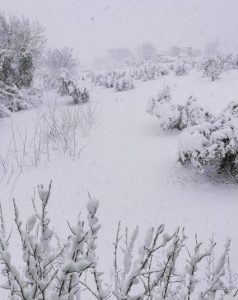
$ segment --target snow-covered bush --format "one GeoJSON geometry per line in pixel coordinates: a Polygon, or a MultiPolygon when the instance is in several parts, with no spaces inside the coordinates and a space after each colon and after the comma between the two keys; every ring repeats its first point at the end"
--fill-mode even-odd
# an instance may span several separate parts
{"type": "Polygon", "coordinates": [[[175,75],[178,76],[183,76],[188,74],[188,70],[186,64],[184,63],[178,63],[175,68],[174,71],[175,75]]]}
{"type": "Polygon", "coordinates": [[[22,244],[23,271],[18,270],[13,264],[9,250],[9,240],[6,234],[4,225],[2,221],[0,236],[0,259],[2,267],[1,274],[5,277],[6,281],[1,285],[4,289],[9,290],[10,299],[43,299],[47,300],[56,299],[72,299],[79,294],[81,277],[89,268],[95,272],[98,286],[101,290],[97,293],[100,297],[103,293],[100,283],[100,276],[97,270],[97,264],[95,251],[97,234],[100,227],[96,215],[98,208],[98,202],[95,198],[90,198],[87,205],[88,215],[88,229],[80,219],[75,226],[70,226],[71,233],[66,242],[61,242],[55,235],[50,223],[50,219],[47,211],[51,190],[51,182],[49,188],[45,189],[42,184],[38,186],[38,193],[40,205],[39,211],[35,202],[33,200],[34,213],[26,222],[24,227],[22,223],[17,205],[14,199],[15,224],[22,244]]]}
{"type": "Polygon", "coordinates": [[[198,104],[198,103],[197,99],[191,96],[190,96],[183,108],[182,111],[180,129],[184,129],[184,128],[200,124],[206,122],[210,122],[214,120],[215,118],[207,109],[198,104]]]}
{"type": "Polygon", "coordinates": [[[234,120],[238,120],[238,102],[231,101],[224,110],[223,109],[218,118],[223,122],[234,120]]]}
{"type": "Polygon", "coordinates": [[[16,112],[22,110],[26,110],[32,108],[32,107],[31,103],[26,101],[26,99],[24,99],[23,95],[19,89],[14,85],[7,85],[0,81],[0,104],[2,105],[9,110],[13,112],[16,112]]]}
{"type": "Polygon", "coordinates": [[[123,75],[115,71],[111,72],[108,72],[105,76],[104,80],[101,80],[101,83],[103,83],[103,86],[107,88],[113,88],[115,84],[116,80],[123,76],[123,75]]]}
{"type": "Polygon", "coordinates": [[[214,122],[206,122],[196,126],[193,126],[184,130],[180,137],[179,144],[179,161],[183,164],[190,164],[203,171],[211,169],[216,173],[228,175],[234,178],[238,178],[238,122],[237,103],[231,103],[220,115],[214,122]]]}
{"type": "Polygon", "coordinates": [[[203,123],[204,122],[208,122],[214,119],[211,113],[206,109],[200,106],[195,98],[191,97],[188,99],[185,105],[176,104],[172,103],[171,99],[171,95],[169,87],[166,87],[160,91],[156,96],[149,99],[147,106],[147,112],[151,114],[156,116],[159,120],[160,127],[165,130],[170,130],[175,129],[182,130],[187,127],[203,123]]]}
{"type": "Polygon", "coordinates": [[[160,67],[160,73],[163,77],[164,76],[169,74],[169,70],[163,66],[164,67],[160,67]]]}
{"type": "Polygon", "coordinates": [[[122,77],[115,81],[114,87],[116,91],[124,91],[128,90],[133,89],[135,88],[134,81],[130,76],[125,75],[125,76],[122,77]]]}
{"type": "Polygon", "coordinates": [[[209,77],[213,81],[217,80],[222,72],[223,72],[223,64],[222,60],[218,57],[209,57],[205,59],[203,63],[203,72],[205,76],[209,77]]]}
{"type": "Polygon", "coordinates": [[[0,104],[10,110],[15,112],[21,110],[28,109],[33,106],[29,98],[25,99],[26,92],[21,92],[22,89],[31,88],[32,85],[34,72],[38,61],[42,51],[45,40],[43,33],[43,28],[36,22],[32,22],[26,18],[20,18],[14,15],[8,16],[1,12],[0,13],[0,104]]]}
{"type": "Polygon", "coordinates": [[[97,215],[99,204],[98,200],[90,196],[87,205],[87,222],[83,221],[80,217],[74,226],[68,222],[69,232],[68,238],[63,241],[52,229],[50,217],[47,210],[50,199],[52,186],[51,182],[48,188],[38,184],[39,209],[34,198],[33,202],[34,213],[29,217],[24,225],[20,217],[20,213],[15,200],[13,200],[16,229],[20,239],[22,254],[22,265],[19,269],[13,262],[10,250],[10,241],[5,222],[2,207],[0,207],[0,252],[1,274],[5,280],[0,286],[9,292],[9,299],[30,300],[34,299],[55,300],[87,299],[89,293],[98,300],[117,299],[136,299],[140,300],[153,299],[176,300],[187,299],[191,300],[224,299],[225,294],[232,296],[237,292],[236,279],[230,268],[229,254],[231,241],[228,239],[225,245],[223,253],[216,260],[215,251],[216,243],[211,239],[209,244],[205,248],[196,236],[194,248],[185,246],[187,238],[183,229],[178,228],[174,232],[166,233],[164,225],[149,228],[143,240],[139,235],[138,225],[131,234],[127,228],[124,232],[119,222],[113,247],[113,266],[106,266],[102,273],[99,269],[98,261],[104,258],[98,255],[97,248],[97,241],[99,237],[100,225],[97,215]],[[108,284],[103,280],[103,272],[110,271],[112,283],[108,284]]]}
{"type": "Polygon", "coordinates": [[[65,69],[61,74],[61,76],[59,80],[59,86],[58,91],[61,96],[70,96],[75,104],[80,104],[88,102],[90,97],[88,88],[83,84],[85,83],[81,81],[80,83],[70,77],[68,72],[65,69]]]}
{"type": "Polygon", "coordinates": [[[143,75],[142,80],[145,81],[150,80],[154,80],[158,78],[159,78],[160,73],[156,64],[146,64],[143,69],[143,75]]]}
{"type": "Polygon", "coordinates": [[[147,111],[148,113],[157,115],[157,113],[159,114],[159,110],[161,109],[158,109],[158,112],[157,111],[157,109],[159,105],[170,104],[171,102],[171,97],[170,88],[167,86],[166,86],[157,93],[158,94],[150,98],[147,104],[147,111]]]}
{"type": "Polygon", "coordinates": [[[6,109],[3,105],[0,105],[0,118],[3,118],[11,116],[10,115],[10,111],[6,109]]]}
{"type": "Polygon", "coordinates": [[[61,74],[62,70],[63,69],[67,71],[70,75],[76,74],[77,73],[78,61],[73,55],[73,49],[66,47],[65,47],[61,49],[54,48],[56,49],[47,49],[44,56],[43,61],[44,68],[51,79],[52,83],[56,83],[61,74]]]}
{"type": "Polygon", "coordinates": [[[180,129],[181,119],[182,114],[183,106],[171,103],[171,96],[170,89],[167,85],[154,97],[150,98],[147,105],[147,112],[151,114],[151,115],[155,115],[159,120],[159,124],[161,128],[165,130],[174,129],[180,129]]]}
{"type": "Polygon", "coordinates": [[[20,56],[18,59],[18,69],[17,80],[16,85],[20,88],[29,88],[31,85],[33,79],[34,67],[32,55],[29,51],[22,51],[20,56]]]}
{"type": "Polygon", "coordinates": [[[238,55],[236,54],[237,55],[233,55],[232,58],[232,62],[231,62],[233,70],[234,69],[238,69],[238,55]]]}

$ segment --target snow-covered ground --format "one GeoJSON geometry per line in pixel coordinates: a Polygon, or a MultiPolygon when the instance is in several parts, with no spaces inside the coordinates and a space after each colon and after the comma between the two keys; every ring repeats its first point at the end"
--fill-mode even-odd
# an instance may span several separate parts
{"type": "MultiPolygon", "coordinates": [[[[81,151],[79,157],[71,158],[66,155],[58,157],[43,165],[4,177],[0,185],[0,196],[9,230],[12,226],[13,220],[12,198],[14,197],[19,205],[21,215],[25,218],[32,212],[31,199],[34,187],[39,183],[48,184],[52,178],[53,186],[49,210],[55,229],[61,236],[65,237],[68,231],[66,224],[67,220],[74,223],[80,211],[84,211],[85,205],[88,198],[87,192],[96,197],[100,200],[99,218],[102,226],[99,244],[99,250],[102,254],[103,264],[110,264],[113,250],[112,241],[115,237],[117,224],[120,219],[125,226],[133,228],[138,224],[142,232],[151,225],[165,224],[170,232],[178,226],[184,226],[192,245],[195,232],[204,243],[213,235],[219,246],[223,246],[228,236],[232,239],[232,247],[231,256],[233,269],[238,271],[238,261],[237,257],[238,245],[237,233],[238,187],[234,185],[228,185],[211,182],[194,172],[184,169],[177,161],[177,149],[178,131],[167,133],[160,130],[157,120],[146,113],[146,101],[165,85],[171,86],[172,101],[183,104],[191,94],[212,111],[217,113],[226,106],[229,101],[238,99],[238,71],[233,70],[223,74],[219,80],[212,82],[195,71],[187,76],[177,77],[170,75],[162,77],[156,81],[136,82],[136,88],[125,92],[116,92],[112,89],[97,87],[92,87],[92,106],[97,105],[97,125],[88,136],[81,138],[81,151]]],[[[9,144],[12,130],[11,122],[21,130],[28,129],[29,135],[32,131],[38,110],[17,113],[12,115],[12,121],[8,118],[0,120],[1,138],[0,153],[3,154],[9,144]]],[[[48,102],[56,100],[57,94],[46,92],[44,108],[47,108],[48,102]]],[[[64,99],[58,98],[58,105],[65,106],[64,99]]],[[[12,250],[17,254],[17,246],[12,250]]],[[[18,245],[17,240],[12,243],[18,245]]],[[[75,106],[69,108],[75,110],[75,106]]]]}

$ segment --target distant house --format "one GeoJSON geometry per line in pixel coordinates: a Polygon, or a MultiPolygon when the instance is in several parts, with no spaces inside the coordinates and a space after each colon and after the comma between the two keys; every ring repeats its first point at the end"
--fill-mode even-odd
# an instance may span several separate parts
{"type": "Polygon", "coordinates": [[[174,46],[172,47],[171,47],[169,52],[172,57],[197,57],[201,55],[201,51],[198,49],[194,49],[191,47],[180,47],[174,46]]]}

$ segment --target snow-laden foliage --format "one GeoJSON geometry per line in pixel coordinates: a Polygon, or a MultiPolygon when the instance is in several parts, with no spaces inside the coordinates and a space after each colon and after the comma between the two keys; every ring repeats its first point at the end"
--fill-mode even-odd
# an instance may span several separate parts
{"type": "Polygon", "coordinates": [[[13,49],[3,49],[2,50],[0,46],[0,81],[6,84],[15,84],[19,88],[26,87],[30,87],[33,79],[34,67],[33,61],[33,57],[31,52],[27,51],[23,48],[16,53],[13,49]]]}
{"type": "Polygon", "coordinates": [[[114,86],[115,90],[118,91],[124,91],[129,90],[135,88],[134,81],[130,76],[126,75],[122,77],[115,81],[114,86]]]}
{"type": "Polygon", "coordinates": [[[61,49],[54,48],[56,49],[47,49],[43,59],[43,64],[45,68],[45,73],[48,74],[49,78],[51,78],[52,83],[50,84],[54,85],[60,76],[61,75],[61,71],[62,69],[67,70],[68,73],[72,75],[76,73],[76,70],[78,66],[78,62],[76,58],[73,55],[73,49],[66,47],[65,47],[61,49]]]}
{"type": "Polygon", "coordinates": [[[6,109],[4,110],[8,110],[12,112],[17,112],[17,111],[30,109],[37,106],[41,101],[42,93],[37,89],[32,88],[28,89],[23,89],[19,90],[16,86],[17,85],[10,84],[12,85],[7,85],[0,81],[0,105],[6,109]]]}
{"type": "Polygon", "coordinates": [[[25,99],[23,95],[27,92],[20,93],[21,90],[32,86],[34,72],[38,61],[42,51],[45,40],[42,27],[36,22],[30,22],[26,17],[19,18],[13,15],[7,17],[4,13],[0,12],[0,104],[11,111],[17,111],[31,108],[33,106],[29,98],[25,99]]]}
{"type": "Polygon", "coordinates": [[[88,72],[87,76],[95,86],[103,86],[107,88],[114,88],[117,81],[121,81],[120,79],[124,77],[128,77],[133,79],[134,80],[144,80],[142,81],[154,80],[158,79],[160,76],[164,76],[169,74],[169,70],[166,65],[159,64],[153,63],[147,63],[138,67],[127,70],[121,71],[123,70],[116,70],[105,72],[88,72]]]}
{"type": "Polygon", "coordinates": [[[113,88],[116,80],[126,75],[128,73],[125,71],[111,71],[107,72],[90,72],[88,75],[88,76],[93,84],[93,85],[98,86],[103,86],[107,88],[113,88]]]}
{"type": "Polygon", "coordinates": [[[237,291],[236,280],[231,270],[229,257],[230,239],[226,242],[224,251],[217,260],[215,256],[215,248],[216,244],[212,239],[206,247],[198,240],[196,235],[194,250],[186,251],[186,236],[184,230],[179,228],[170,234],[165,231],[165,226],[161,225],[156,228],[152,227],[148,229],[143,240],[139,235],[139,226],[130,234],[127,228],[123,234],[119,223],[114,244],[113,267],[105,266],[103,271],[108,272],[110,268],[112,282],[107,285],[103,278],[103,273],[99,269],[98,260],[102,258],[97,251],[97,241],[99,237],[100,225],[97,215],[99,204],[98,200],[90,196],[87,205],[87,219],[86,223],[79,217],[75,227],[68,222],[70,235],[64,242],[52,229],[50,217],[47,210],[51,194],[52,184],[47,188],[38,184],[38,196],[40,204],[39,209],[34,197],[33,202],[34,212],[26,221],[25,226],[20,217],[20,213],[15,200],[13,200],[16,229],[20,239],[22,250],[22,265],[20,269],[13,262],[10,250],[10,244],[11,240],[8,235],[1,205],[0,206],[0,259],[2,280],[1,287],[9,291],[9,299],[30,300],[34,299],[43,300],[67,300],[86,299],[89,293],[98,300],[114,299],[121,300],[143,300],[150,299],[179,300],[184,299],[189,300],[209,300],[222,299],[226,295],[233,296],[237,291]]]}
{"type": "Polygon", "coordinates": [[[179,63],[175,66],[174,71],[175,75],[178,76],[183,76],[188,74],[188,69],[187,65],[183,62],[181,63],[179,63]]]}
{"type": "Polygon", "coordinates": [[[66,242],[62,242],[58,239],[50,225],[50,219],[48,215],[47,208],[51,191],[51,182],[49,187],[45,189],[43,185],[38,185],[38,194],[41,205],[39,210],[35,201],[33,199],[34,214],[28,218],[24,227],[22,223],[16,201],[14,200],[15,223],[22,245],[22,259],[23,267],[22,271],[18,270],[13,264],[9,250],[9,239],[6,235],[5,226],[3,222],[3,217],[1,214],[1,219],[2,223],[0,235],[0,258],[2,267],[1,274],[7,279],[1,284],[2,288],[9,290],[10,299],[23,299],[27,300],[38,299],[43,299],[47,300],[58,299],[66,300],[75,298],[80,292],[80,283],[82,275],[89,269],[95,269],[96,260],[96,256],[91,253],[95,253],[96,245],[96,236],[97,232],[92,231],[100,228],[96,223],[96,215],[98,207],[96,199],[90,199],[88,205],[88,215],[89,213],[88,227],[79,219],[75,226],[68,225],[71,233],[66,242]]]}
{"type": "Polygon", "coordinates": [[[179,161],[183,164],[190,163],[197,168],[203,171],[211,168],[216,170],[216,172],[225,174],[238,179],[238,103],[231,102],[221,113],[215,121],[211,122],[206,122],[196,126],[193,126],[184,130],[180,137],[179,146],[179,161]]]}
{"type": "Polygon", "coordinates": [[[9,109],[8,111],[4,106],[0,104],[0,118],[3,118],[11,116],[10,115],[9,109]]]}
{"type": "Polygon", "coordinates": [[[75,104],[80,104],[88,102],[90,97],[88,88],[86,87],[84,81],[78,82],[72,78],[67,70],[61,70],[61,75],[59,79],[59,84],[58,91],[61,96],[70,96],[75,104]]]}
{"type": "Polygon", "coordinates": [[[222,57],[207,57],[209,58],[205,58],[203,62],[203,72],[205,76],[211,78],[212,81],[214,81],[218,79],[220,75],[224,70],[224,61],[220,58],[222,57]]]}
{"type": "Polygon", "coordinates": [[[154,96],[149,99],[147,105],[147,109],[146,109],[149,114],[153,115],[153,114],[157,115],[157,113],[160,117],[160,113],[158,107],[160,105],[167,104],[171,102],[171,95],[170,88],[167,86],[161,90],[154,96]]]}
{"type": "Polygon", "coordinates": [[[156,116],[159,120],[160,127],[165,130],[177,129],[181,130],[185,128],[205,122],[210,121],[214,118],[210,112],[206,109],[200,106],[197,102],[196,98],[190,97],[187,101],[185,105],[176,104],[172,103],[171,99],[171,95],[169,87],[166,87],[160,91],[156,96],[148,100],[147,107],[147,112],[151,114],[156,116]]]}

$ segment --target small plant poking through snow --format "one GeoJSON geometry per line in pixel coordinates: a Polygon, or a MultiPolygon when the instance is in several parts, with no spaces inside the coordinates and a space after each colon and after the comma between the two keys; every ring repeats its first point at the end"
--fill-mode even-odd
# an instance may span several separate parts
{"type": "Polygon", "coordinates": [[[199,300],[222,299],[226,295],[234,296],[237,292],[236,282],[230,268],[229,254],[230,240],[225,244],[225,250],[216,262],[214,252],[216,244],[212,240],[206,249],[202,249],[204,245],[196,239],[194,251],[190,253],[188,258],[183,264],[184,256],[183,251],[185,247],[186,237],[183,229],[178,228],[171,234],[166,233],[164,225],[154,228],[149,228],[141,245],[138,245],[139,227],[137,226],[130,236],[127,228],[124,235],[119,222],[114,244],[113,277],[112,285],[106,285],[103,279],[103,272],[99,271],[98,264],[97,242],[100,226],[97,216],[99,205],[98,200],[90,196],[87,205],[87,223],[79,218],[75,227],[68,223],[70,234],[66,242],[62,242],[55,234],[51,227],[51,220],[47,211],[51,193],[52,185],[51,182],[48,188],[38,184],[38,195],[41,206],[39,211],[37,204],[33,198],[34,214],[28,218],[24,227],[15,199],[13,201],[16,227],[20,238],[22,249],[23,268],[19,269],[13,264],[9,248],[11,238],[7,234],[2,209],[0,205],[0,251],[1,273],[5,280],[0,286],[9,291],[9,299],[37,300],[69,300],[84,299],[89,292],[98,300],[115,299],[119,300],[174,299],[199,300]]]}

